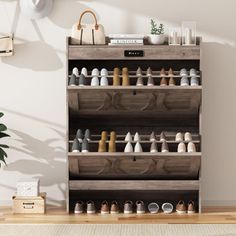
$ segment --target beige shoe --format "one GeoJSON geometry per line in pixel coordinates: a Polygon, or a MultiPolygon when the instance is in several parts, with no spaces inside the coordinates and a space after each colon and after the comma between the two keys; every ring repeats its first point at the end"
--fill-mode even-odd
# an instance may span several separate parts
{"type": "Polygon", "coordinates": [[[129,86],[130,84],[130,80],[128,75],[127,74],[123,74],[122,77],[122,86],[129,86]]]}
{"type": "Polygon", "coordinates": [[[168,76],[171,77],[175,76],[174,75],[172,68],[170,68],[168,72],[168,76]]]}
{"type": "Polygon", "coordinates": [[[180,132],[179,131],[176,135],[175,140],[177,142],[182,142],[183,140],[183,134],[180,132]]]}
{"type": "Polygon", "coordinates": [[[106,200],[102,202],[101,207],[101,214],[109,214],[110,213],[109,208],[108,202],[106,200]]]}
{"type": "Polygon", "coordinates": [[[167,86],[168,85],[167,82],[166,78],[164,77],[161,79],[160,86],[167,86]]]}
{"type": "Polygon", "coordinates": [[[108,138],[108,136],[107,131],[102,131],[101,136],[101,140],[102,140],[106,141],[108,138]]]}
{"type": "Polygon", "coordinates": [[[178,150],[177,151],[181,153],[186,152],[186,147],[185,143],[182,142],[178,144],[178,150]]]}
{"type": "Polygon", "coordinates": [[[184,140],[188,142],[192,141],[192,136],[190,132],[186,132],[184,136],[184,140]]]}
{"type": "Polygon", "coordinates": [[[182,201],[178,201],[180,202],[176,205],[176,212],[179,214],[185,214],[186,212],[186,207],[185,202],[181,200],[182,201]]]}
{"type": "Polygon", "coordinates": [[[127,67],[123,67],[122,70],[122,75],[127,75],[128,77],[129,73],[128,68],[127,67]]]}
{"type": "Polygon", "coordinates": [[[115,67],[113,71],[113,75],[118,75],[118,77],[120,73],[120,69],[116,67],[115,67]]]}
{"type": "Polygon", "coordinates": [[[109,144],[108,152],[116,152],[116,144],[115,140],[111,140],[110,139],[109,144]]]}
{"type": "Polygon", "coordinates": [[[106,152],[107,151],[106,146],[106,141],[104,140],[100,140],[98,146],[98,152],[106,152]]]}
{"type": "Polygon", "coordinates": [[[116,138],[116,132],[115,131],[111,131],[110,134],[110,140],[114,140],[115,142],[116,138]]]}
{"type": "Polygon", "coordinates": [[[113,80],[113,86],[120,86],[121,84],[121,80],[119,75],[115,74],[114,73],[113,80]]]}
{"type": "Polygon", "coordinates": [[[163,77],[167,76],[166,75],[165,69],[163,67],[160,72],[160,76],[163,77]]]}
{"type": "Polygon", "coordinates": [[[190,152],[196,152],[196,147],[194,143],[193,142],[189,142],[187,146],[187,147],[188,152],[192,153],[190,152]]]}
{"type": "Polygon", "coordinates": [[[189,214],[194,214],[196,212],[195,209],[195,205],[193,201],[191,199],[188,203],[188,207],[187,212],[189,214]]]}
{"type": "Polygon", "coordinates": [[[169,86],[175,86],[175,84],[176,86],[175,81],[173,77],[170,77],[169,82],[169,86]]]}

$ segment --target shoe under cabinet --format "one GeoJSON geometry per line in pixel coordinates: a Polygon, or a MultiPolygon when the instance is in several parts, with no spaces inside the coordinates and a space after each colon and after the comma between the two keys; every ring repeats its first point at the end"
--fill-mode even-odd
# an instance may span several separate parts
{"type": "MultiPolygon", "coordinates": [[[[110,204],[116,202],[121,213],[130,206],[128,200],[134,202],[133,211],[140,209],[140,205],[135,206],[136,201],[141,200],[144,204],[143,210],[148,213],[148,209],[154,205],[149,203],[156,203],[160,208],[169,202],[174,207],[173,212],[177,210],[184,212],[185,208],[182,201],[190,206],[189,212],[193,212],[192,203],[196,212],[201,212],[200,180],[201,158],[201,110],[202,88],[202,76],[200,68],[200,43],[196,46],[185,47],[181,46],[153,46],[149,45],[139,46],[89,46],[71,45],[68,37],[67,42],[67,58],[68,68],[67,73],[68,149],[68,212],[72,213],[77,203],[92,201],[98,214],[104,208],[104,200],[110,204]]],[[[91,202],[89,202],[87,208],[91,209],[91,202]]],[[[86,212],[86,203],[82,209],[86,212]]]]}

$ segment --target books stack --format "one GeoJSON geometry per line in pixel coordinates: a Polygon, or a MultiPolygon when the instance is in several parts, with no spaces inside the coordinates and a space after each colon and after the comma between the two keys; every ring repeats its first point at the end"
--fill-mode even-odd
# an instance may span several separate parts
{"type": "Polygon", "coordinates": [[[116,45],[117,46],[122,45],[120,46],[129,45],[143,45],[144,43],[144,36],[139,34],[111,34],[109,35],[110,41],[111,42],[107,45],[112,45],[112,46],[116,45]]]}

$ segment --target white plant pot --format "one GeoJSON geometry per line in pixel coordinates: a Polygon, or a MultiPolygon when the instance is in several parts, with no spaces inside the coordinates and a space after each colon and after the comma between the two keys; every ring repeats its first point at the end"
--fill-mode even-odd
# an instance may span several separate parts
{"type": "Polygon", "coordinates": [[[161,34],[163,35],[159,35],[149,34],[148,36],[147,34],[148,42],[151,44],[161,45],[164,44],[165,40],[165,35],[161,34]]]}

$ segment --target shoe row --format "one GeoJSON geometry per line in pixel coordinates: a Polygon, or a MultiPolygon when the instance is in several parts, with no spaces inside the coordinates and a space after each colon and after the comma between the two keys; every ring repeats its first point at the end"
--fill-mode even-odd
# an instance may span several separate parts
{"type": "MultiPolygon", "coordinates": [[[[181,76],[179,77],[187,76],[194,77],[198,76],[198,73],[196,69],[192,68],[191,68],[188,73],[187,69],[183,68],[179,71],[179,74],[175,73],[174,72],[172,68],[169,68],[168,72],[164,69],[166,68],[162,68],[159,73],[159,76],[162,77],[166,77],[181,76]]],[[[94,68],[91,73],[91,76],[94,77],[105,77],[109,76],[109,73],[107,69],[106,68],[102,68],[100,72],[97,68],[94,68]]],[[[152,70],[149,66],[145,74],[141,69],[141,67],[138,67],[136,74],[137,77],[145,76],[149,77],[154,75],[153,71],[152,70]]],[[[77,67],[74,67],[71,73],[77,77],[79,77],[79,75],[83,75],[86,77],[89,77],[87,68],[83,67],[81,70],[81,73],[79,74],[79,71],[77,67]]],[[[115,67],[113,71],[113,75],[118,75],[118,77],[121,73],[119,68],[115,67]]],[[[122,75],[129,75],[129,71],[127,67],[123,67],[122,70],[122,75]]]]}
{"type": "MultiPolygon", "coordinates": [[[[120,209],[118,204],[117,201],[112,201],[110,205],[109,205],[108,201],[104,200],[101,204],[100,210],[98,212],[93,201],[88,201],[85,205],[83,201],[79,201],[75,204],[74,213],[77,214],[84,214],[82,213],[93,214],[97,213],[106,214],[117,214],[121,213],[121,209],[120,209]]],[[[132,213],[140,214],[144,214],[148,212],[153,214],[157,214],[160,210],[159,206],[156,202],[152,202],[148,204],[147,209],[145,203],[141,200],[136,201],[134,205],[132,201],[129,200],[124,203],[123,207],[123,213],[126,214],[134,214],[132,213]]],[[[191,214],[195,213],[195,205],[193,201],[191,199],[186,205],[185,202],[181,200],[176,206],[176,212],[180,214],[187,214],[185,213],[191,214]]],[[[162,204],[161,208],[163,212],[164,213],[169,214],[173,212],[174,208],[173,204],[167,202],[162,204]]]]}
{"type": "Polygon", "coordinates": [[[84,135],[81,129],[78,129],[76,135],[76,136],[73,142],[72,147],[72,152],[89,152],[89,141],[91,141],[91,137],[90,130],[88,129],[86,129],[84,135]]]}
{"type": "MultiPolygon", "coordinates": [[[[96,68],[92,70],[92,77],[91,81],[86,80],[87,72],[87,68],[82,68],[81,74],[79,75],[78,69],[74,68],[71,76],[69,82],[69,86],[83,86],[87,85],[94,86],[109,86],[108,75],[108,71],[104,68],[100,71],[96,68]],[[102,77],[99,79],[99,75],[102,77]]],[[[124,67],[122,70],[122,81],[121,81],[119,68],[114,68],[113,79],[112,86],[127,86],[131,85],[129,75],[128,68],[124,67]]],[[[180,86],[199,86],[199,78],[197,77],[197,73],[195,69],[190,70],[191,79],[188,78],[188,73],[186,69],[181,69],[180,74],[181,78],[180,82],[180,86]]],[[[169,79],[166,78],[166,73],[164,68],[160,71],[160,75],[162,78],[159,85],[162,86],[175,86],[176,82],[173,77],[174,75],[172,70],[170,67],[168,74],[169,79]]],[[[136,74],[137,78],[136,82],[136,86],[145,86],[144,80],[142,76],[142,71],[140,67],[139,67],[136,74]]],[[[146,85],[151,86],[157,85],[154,80],[151,74],[152,74],[150,66],[147,71],[148,75],[148,79],[146,85]]]]}

